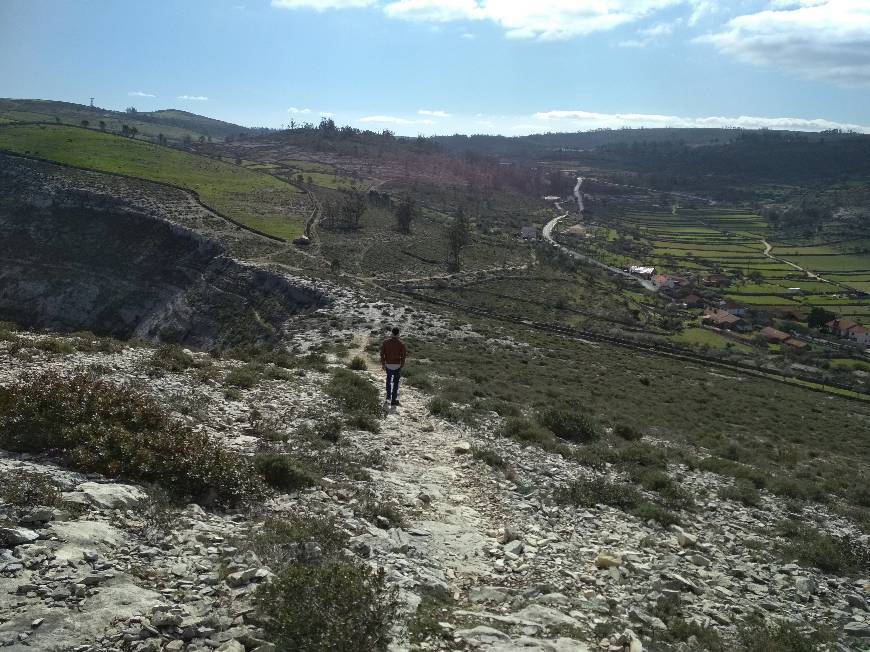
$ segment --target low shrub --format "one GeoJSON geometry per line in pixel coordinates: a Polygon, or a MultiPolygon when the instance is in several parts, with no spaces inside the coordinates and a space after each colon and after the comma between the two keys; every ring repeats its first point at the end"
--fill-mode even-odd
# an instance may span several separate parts
{"type": "Polygon", "coordinates": [[[17,507],[52,507],[60,504],[61,496],[55,484],[47,474],[21,469],[0,472],[0,502],[17,507]]]}
{"type": "Polygon", "coordinates": [[[602,478],[578,479],[570,484],[557,490],[554,496],[557,502],[564,504],[571,504],[583,507],[591,507],[597,504],[603,504],[619,508],[624,510],[638,505],[643,499],[642,495],[631,485],[620,483],[614,483],[602,478]]]}
{"type": "Polygon", "coordinates": [[[77,352],[75,346],[68,340],[52,337],[41,338],[32,342],[32,347],[48,353],[67,355],[77,352]]]}
{"type": "Polygon", "coordinates": [[[368,368],[366,360],[362,356],[357,355],[352,358],[349,363],[348,366],[349,369],[359,371],[364,371],[368,368]]]}
{"type": "Polygon", "coordinates": [[[450,401],[441,396],[435,396],[428,402],[428,409],[432,415],[456,423],[462,423],[473,424],[475,420],[471,409],[456,406],[450,401]]]}
{"type": "Polygon", "coordinates": [[[626,511],[643,521],[654,520],[664,527],[678,524],[682,521],[676,514],[666,507],[647,500],[643,500],[635,506],[626,511]]]}
{"type": "Polygon", "coordinates": [[[175,373],[182,372],[189,368],[193,367],[195,363],[193,357],[185,351],[180,345],[173,344],[162,346],[155,350],[150,359],[151,367],[155,369],[175,373]]]}
{"type": "Polygon", "coordinates": [[[737,462],[714,456],[710,456],[699,461],[697,465],[699,469],[716,473],[721,475],[750,481],[757,489],[765,488],[770,480],[770,476],[762,471],[751,466],[737,462]]]}
{"type": "Polygon", "coordinates": [[[258,409],[254,408],[249,415],[248,427],[246,429],[246,434],[268,441],[277,442],[287,441],[288,437],[288,433],[282,422],[278,418],[262,414],[258,409]]]}
{"type": "Polygon", "coordinates": [[[272,365],[284,368],[292,368],[296,365],[297,359],[283,347],[272,347],[260,344],[261,345],[247,345],[235,347],[224,352],[225,357],[248,363],[254,363],[262,365],[272,365]]]}
{"type": "Polygon", "coordinates": [[[262,378],[263,368],[258,364],[250,363],[243,366],[232,369],[225,378],[225,384],[242,389],[249,389],[257,385],[262,378]]]}
{"type": "Polygon", "coordinates": [[[810,525],[791,520],[779,522],[775,530],[776,534],[786,540],[779,547],[779,551],[785,560],[795,560],[802,565],[816,567],[824,572],[843,575],[865,574],[870,566],[870,548],[856,539],[849,536],[835,536],[825,533],[810,525]]]}
{"type": "Polygon", "coordinates": [[[370,414],[358,413],[354,413],[346,418],[345,424],[348,428],[366,431],[373,433],[380,433],[380,422],[370,414]]]}
{"type": "Polygon", "coordinates": [[[342,419],[334,415],[329,415],[316,422],[315,429],[316,436],[323,440],[334,443],[339,442],[344,425],[342,419]]]}
{"type": "Polygon", "coordinates": [[[643,435],[640,431],[633,426],[628,424],[621,423],[614,426],[614,434],[619,437],[627,441],[636,441],[641,439],[643,435]]]}
{"type": "Polygon", "coordinates": [[[320,547],[322,555],[327,558],[337,556],[348,544],[349,536],[339,525],[335,519],[318,515],[317,517],[309,516],[293,516],[287,519],[268,517],[255,530],[254,536],[238,542],[239,547],[251,549],[264,562],[275,568],[287,563],[293,563],[298,560],[294,548],[300,544],[314,542],[320,547]]]}
{"type": "Polygon", "coordinates": [[[383,570],[373,571],[365,564],[336,561],[328,561],[321,565],[289,565],[278,573],[270,583],[262,585],[256,593],[256,604],[265,622],[268,636],[280,650],[305,650],[309,652],[356,652],[360,650],[385,651],[390,641],[390,631],[395,621],[398,607],[397,589],[388,587],[383,570]]]}
{"type": "Polygon", "coordinates": [[[434,390],[434,384],[424,369],[417,365],[411,363],[402,368],[401,382],[405,382],[411,386],[427,392],[434,390]]]}
{"type": "Polygon", "coordinates": [[[259,453],[254,456],[254,466],[258,474],[273,488],[287,492],[294,491],[310,486],[316,485],[318,481],[317,477],[308,469],[300,465],[294,458],[289,455],[278,453],[259,453]]]}
{"type": "Polygon", "coordinates": [[[720,488],[718,494],[723,499],[736,501],[750,507],[758,505],[761,500],[761,496],[758,490],[752,483],[744,479],[737,479],[731,485],[720,488]]]}
{"type": "Polygon", "coordinates": [[[599,438],[601,434],[600,427],[593,417],[583,412],[581,407],[574,405],[570,405],[563,407],[554,407],[543,410],[539,415],[539,419],[542,424],[557,436],[568,441],[579,443],[586,443],[591,442],[599,438]]]}
{"type": "Polygon", "coordinates": [[[356,515],[376,524],[378,523],[378,516],[387,520],[392,527],[402,527],[405,523],[405,519],[399,507],[394,501],[379,497],[369,490],[363,490],[357,496],[357,500],[353,510],[356,515]]]}
{"type": "Polygon", "coordinates": [[[532,420],[519,416],[521,417],[509,417],[504,420],[499,430],[499,435],[521,441],[544,446],[550,444],[554,443],[553,435],[548,431],[532,420]]]}
{"type": "Polygon", "coordinates": [[[0,448],[17,452],[37,453],[50,451],[65,458],[70,465],[80,470],[158,484],[178,499],[235,505],[260,495],[263,489],[247,459],[229,451],[211,440],[205,432],[197,431],[171,418],[162,406],[141,391],[85,375],[64,377],[48,371],[19,381],[0,389],[0,448]]]}
{"type": "Polygon", "coordinates": [[[738,634],[738,639],[741,645],[740,652],[778,652],[787,650],[789,652],[815,652],[821,649],[822,645],[832,641],[834,637],[828,632],[820,630],[812,630],[808,632],[804,632],[794,623],[785,620],[767,623],[757,620],[742,626],[738,634]]]}
{"type": "Polygon", "coordinates": [[[345,411],[358,414],[380,415],[381,407],[378,397],[378,392],[374,385],[365,378],[347,369],[338,368],[334,370],[332,377],[326,387],[326,392],[340,404],[345,411]]]}
{"type": "Polygon", "coordinates": [[[498,453],[491,449],[487,448],[481,448],[476,446],[472,448],[472,456],[476,459],[480,460],[491,467],[500,469],[504,468],[508,465],[503,458],[498,453]]]}

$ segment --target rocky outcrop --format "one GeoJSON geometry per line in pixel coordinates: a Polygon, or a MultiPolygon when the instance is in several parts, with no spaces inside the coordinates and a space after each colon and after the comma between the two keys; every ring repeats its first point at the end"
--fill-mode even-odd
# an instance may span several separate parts
{"type": "Polygon", "coordinates": [[[276,338],[291,315],[324,305],[327,301],[322,292],[290,277],[240,262],[228,256],[219,242],[167,220],[157,206],[80,187],[72,187],[46,172],[47,165],[38,170],[28,161],[0,154],[0,318],[31,327],[61,330],[88,330],[121,338],[138,337],[154,341],[173,341],[206,348],[276,338]]]}

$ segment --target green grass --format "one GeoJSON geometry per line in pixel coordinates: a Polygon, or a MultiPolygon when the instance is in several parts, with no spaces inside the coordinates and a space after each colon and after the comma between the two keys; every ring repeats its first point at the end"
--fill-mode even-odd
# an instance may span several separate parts
{"type": "Polygon", "coordinates": [[[347,189],[365,189],[367,184],[362,180],[357,180],[346,177],[338,176],[331,174],[315,172],[304,172],[305,183],[310,178],[314,185],[338,190],[347,189]]]}
{"type": "Polygon", "coordinates": [[[0,148],[20,153],[28,153],[70,165],[124,174],[148,180],[176,185],[195,191],[205,203],[240,223],[276,236],[290,239],[302,233],[304,228],[304,212],[308,209],[307,196],[293,186],[268,175],[258,173],[241,167],[161,146],[97,131],[71,127],[38,125],[1,125],[0,130],[0,148]]]}
{"type": "Polygon", "coordinates": [[[708,346],[712,348],[719,349],[732,348],[737,351],[744,352],[749,352],[752,350],[750,346],[736,342],[732,339],[706,328],[687,328],[678,334],[670,337],[673,342],[695,346],[708,346]]]}

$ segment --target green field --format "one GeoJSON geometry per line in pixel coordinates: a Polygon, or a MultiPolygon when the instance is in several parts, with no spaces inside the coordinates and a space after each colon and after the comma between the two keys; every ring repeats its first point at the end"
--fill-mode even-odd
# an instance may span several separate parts
{"type": "Polygon", "coordinates": [[[715,332],[707,328],[687,328],[678,334],[670,337],[673,342],[695,346],[707,346],[711,348],[718,349],[732,348],[741,352],[750,352],[752,348],[747,345],[737,342],[730,338],[715,332]]]}
{"type": "Polygon", "coordinates": [[[206,204],[242,224],[279,237],[292,238],[303,232],[306,211],[310,210],[307,195],[293,186],[266,174],[177,150],[94,130],[71,127],[38,125],[1,125],[0,130],[0,148],[20,153],[27,153],[74,166],[92,168],[100,171],[120,173],[148,180],[176,185],[195,191],[206,204]]]}

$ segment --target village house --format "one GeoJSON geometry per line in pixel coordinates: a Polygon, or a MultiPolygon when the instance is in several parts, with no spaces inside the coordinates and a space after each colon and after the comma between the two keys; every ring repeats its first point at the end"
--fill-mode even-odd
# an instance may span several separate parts
{"type": "Polygon", "coordinates": [[[658,287],[662,289],[676,289],[688,283],[688,280],[684,278],[676,276],[664,274],[654,275],[653,281],[656,285],[658,287]]]}
{"type": "Polygon", "coordinates": [[[706,285],[710,285],[718,287],[726,287],[731,285],[732,279],[726,275],[722,274],[710,274],[705,278],[704,282],[706,285]]]}
{"type": "Polygon", "coordinates": [[[826,323],[825,325],[830,332],[843,338],[849,338],[848,334],[851,329],[859,325],[858,323],[850,319],[836,319],[826,323]]]}
{"type": "Polygon", "coordinates": [[[703,305],[703,298],[693,293],[688,295],[683,299],[683,303],[688,307],[699,307],[703,305]]]}
{"type": "Polygon", "coordinates": [[[745,321],[741,318],[718,308],[707,308],[702,318],[707,324],[720,328],[735,330],[746,330],[748,326],[745,321]]]}
{"type": "Polygon", "coordinates": [[[744,317],[747,311],[747,307],[743,305],[736,303],[732,301],[721,301],[719,307],[723,310],[732,314],[739,317],[744,317]]]}
{"type": "Polygon", "coordinates": [[[848,331],[848,338],[858,344],[865,345],[870,345],[870,330],[861,325],[857,325],[848,331]]]}
{"type": "Polygon", "coordinates": [[[793,338],[790,338],[783,343],[789,346],[800,349],[806,348],[808,346],[807,342],[793,338]]]}
{"type": "Polygon", "coordinates": [[[783,343],[792,338],[790,335],[782,331],[768,326],[760,330],[760,335],[770,342],[783,343]]]}

